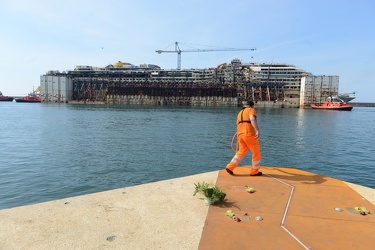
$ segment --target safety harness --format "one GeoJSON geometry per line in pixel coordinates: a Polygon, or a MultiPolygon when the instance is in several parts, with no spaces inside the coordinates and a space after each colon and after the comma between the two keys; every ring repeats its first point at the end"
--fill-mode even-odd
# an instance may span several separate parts
{"type": "Polygon", "coordinates": [[[243,123],[250,123],[251,125],[251,121],[249,120],[243,120],[243,114],[244,110],[248,107],[243,107],[241,111],[241,119],[238,123],[238,124],[243,123]]]}
{"type": "MultiPolygon", "coordinates": [[[[234,152],[237,152],[239,149],[238,137],[238,133],[236,132],[233,136],[232,138],[231,147],[234,152]]],[[[251,108],[249,107],[243,107],[241,111],[241,119],[238,123],[238,124],[243,123],[247,123],[251,124],[251,121],[249,120],[243,120],[243,113],[246,108],[251,108]]]]}

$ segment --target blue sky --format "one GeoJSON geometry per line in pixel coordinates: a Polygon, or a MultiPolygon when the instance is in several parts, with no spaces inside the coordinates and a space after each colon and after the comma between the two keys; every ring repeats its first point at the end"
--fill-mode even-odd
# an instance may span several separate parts
{"type": "Polygon", "coordinates": [[[375,102],[375,81],[372,73],[375,69],[375,1],[369,0],[345,1],[295,0],[250,0],[214,1],[194,0],[188,1],[168,0],[164,1],[144,0],[133,1],[123,0],[91,1],[85,0],[0,0],[0,70],[1,74],[0,89],[4,95],[24,95],[39,86],[40,76],[50,70],[64,71],[73,69],[77,65],[105,66],[120,61],[129,62],[135,65],[145,63],[156,64],[166,69],[177,68],[177,55],[173,53],[157,54],[155,50],[162,49],[173,50],[175,41],[180,42],[180,49],[239,48],[256,48],[256,51],[233,51],[190,53],[182,53],[182,68],[202,68],[215,67],[222,63],[228,63],[234,58],[238,58],[245,62],[261,62],[288,63],[317,75],[338,75],[340,79],[340,92],[356,92],[356,102],[375,102]]]}

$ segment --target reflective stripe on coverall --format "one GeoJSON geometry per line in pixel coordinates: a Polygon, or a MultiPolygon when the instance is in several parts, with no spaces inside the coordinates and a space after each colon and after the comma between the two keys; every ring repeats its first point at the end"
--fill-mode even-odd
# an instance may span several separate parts
{"type": "Polygon", "coordinates": [[[257,174],[259,172],[261,160],[260,145],[258,138],[255,138],[255,131],[249,119],[251,114],[256,117],[256,111],[252,108],[247,107],[242,109],[239,113],[237,117],[237,133],[238,139],[239,149],[234,156],[231,161],[226,167],[227,168],[232,171],[238,166],[249,150],[252,152],[252,164],[250,174],[253,175],[257,174]]]}

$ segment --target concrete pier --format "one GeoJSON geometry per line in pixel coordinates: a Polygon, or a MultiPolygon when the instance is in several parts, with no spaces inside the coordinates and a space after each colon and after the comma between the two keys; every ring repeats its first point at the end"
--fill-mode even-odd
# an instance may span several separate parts
{"type": "Polygon", "coordinates": [[[285,249],[306,249],[304,245],[312,249],[333,249],[332,246],[362,249],[373,249],[375,242],[373,235],[375,231],[375,190],[373,189],[294,169],[282,168],[262,167],[263,176],[249,177],[247,167],[240,167],[235,170],[235,176],[231,176],[222,170],[147,184],[58,200],[37,204],[0,210],[0,249],[251,249],[285,249]],[[225,203],[208,206],[199,195],[193,196],[194,184],[202,181],[218,185],[228,194],[225,203]],[[242,216],[243,211],[250,215],[248,219],[237,223],[224,214],[230,209],[242,216]],[[302,244],[280,227],[290,195],[291,186],[293,186],[293,195],[288,206],[289,210],[284,224],[302,244]],[[355,213],[350,209],[360,205],[366,207],[372,214],[364,216],[355,213]],[[252,195],[241,190],[245,184],[254,187],[257,191],[252,195]],[[259,222],[253,219],[260,214],[264,220],[259,222]],[[335,207],[342,207],[342,212],[335,211],[335,207]],[[329,237],[325,236],[328,229],[329,237]]]}

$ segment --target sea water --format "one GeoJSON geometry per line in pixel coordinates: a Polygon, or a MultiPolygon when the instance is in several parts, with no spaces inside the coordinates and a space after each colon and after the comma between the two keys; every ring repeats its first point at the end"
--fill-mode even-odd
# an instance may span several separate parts
{"type": "MultiPolygon", "coordinates": [[[[0,209],[8,208],[147,183],[223,169],[233,156],[231,141],[236,129],[235,121],[239,108],[233,107],[193,107],[81,105],[3,102],[0,105],[1,116],[0,129],[0,209]]],[[[261,138],[262,166],[273,166],[283,168],[296,168],[366,186],[375,188],[375,171],[374,140],[375,108],[356,107],[351,111],[328,111],[305,109],[257,109],[261,138]]],[[[251,153],[243,160],[241,165],[251,165],[251,153]]]]}

